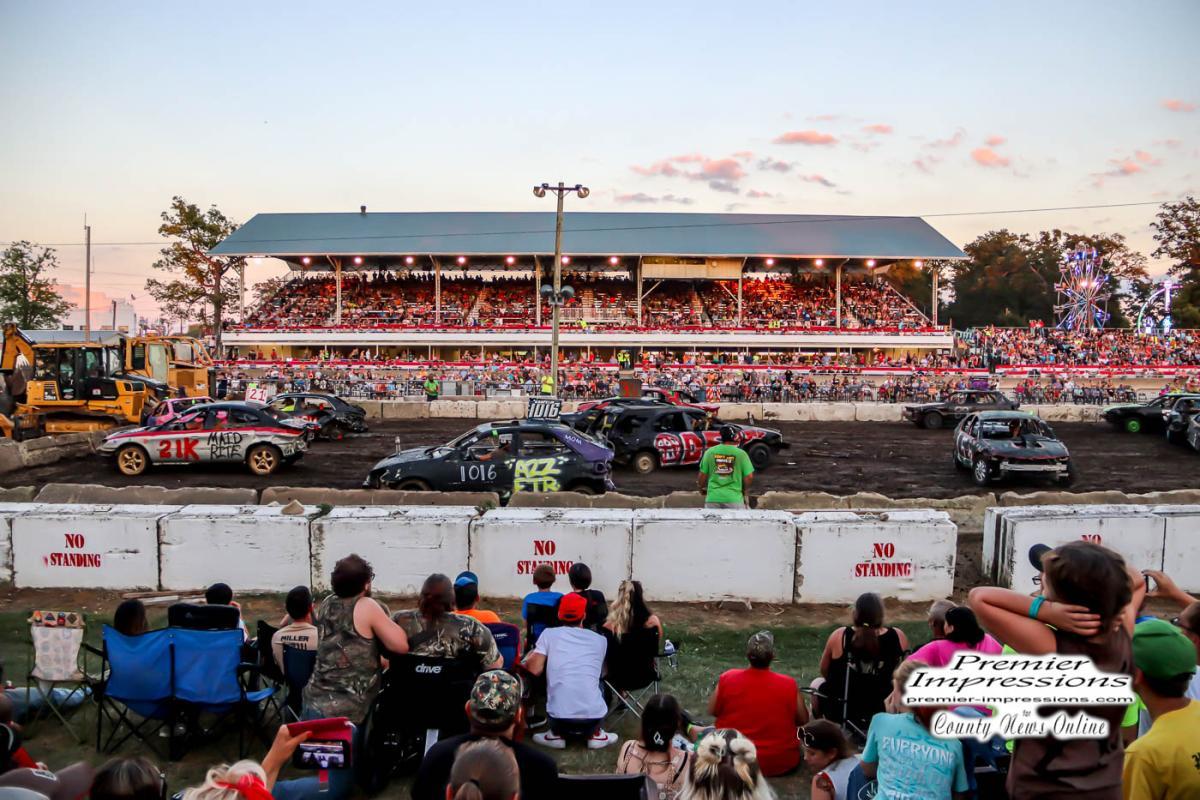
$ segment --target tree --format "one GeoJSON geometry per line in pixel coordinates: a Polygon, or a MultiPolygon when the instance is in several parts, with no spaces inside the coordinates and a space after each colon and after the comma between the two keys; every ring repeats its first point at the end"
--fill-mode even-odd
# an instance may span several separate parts
{"type": "Polygon", "coordinates": [[[208,255],[209,250],[237,229],[238,225],[231,221],[214,206],[202,211],[197,205],[188,203],[181,197],[175,195],[169,208],[162,213],[159,234],[172,240],[160,253],[160,258],[153,264],[155,268],[179,276],[169,281],[151,279],[146,282],[146,290],[157,301],[168,316],[183,318],[193,317],[198,313],[204,325],[211,321],[217,354],[222,353],[222,328],[224,307],[236,300],[238,290],[237,273],[245,267],[244,257],[221,257],[208,255]]]}
{"type": "Polygon", "coordinates": [[[59,267],[54,249],[38,247],[27,241],[21,241],[13,244],[0,254],[0,321],[14,321],[21,329],[56,328],[74,305],[62,297],[56,280],[48,275],[59,267]]]}
{"type": "Polygon", "coordinates": [[[1168,272],[1171,276],[1179,279],[1180,285],[1173,297],[1171,313],[1176,328],[1200,328],[1200,204],[1195,197],[1189,196],[1182,201],[1163,204],[1151,226],[1155,230],[1154,238],[1158,245],[1152,255],[1156,258],[1168,258],[1173,262],[1168,272]]]}
{"type": "Polygon", "coordinates": [[[1113,295],[1107,309],[1111,316],[1106,327],[1127,328],[1131,326],[1131,320],[1136,318],[1137,311],[1148,292],[1151,283],[1147,269],[1147,259],[1145,255],[1129,248],[1123,235],[1118,233],[1082,234],[1068,233],[1056,229],[1040,233],[1039,241],[1044,247],[1056,249],[1060,255],[1080,247],[1095,248],[1101,255],[1101,268],[1110,278],[1109,287],[1113,295]]]}

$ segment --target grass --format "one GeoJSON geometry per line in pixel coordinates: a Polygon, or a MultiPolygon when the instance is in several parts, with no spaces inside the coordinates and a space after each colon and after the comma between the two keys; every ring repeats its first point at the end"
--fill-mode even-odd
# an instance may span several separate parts
{"type": "MultiPolygon", "coordinates": [[[[662,691],[674,694],[688,710],[701,719],[718,676],[727,669],[745,666],[743,652],[747,636],[766,627],[774,633],[779,656],[774,668],[793,677],[804,687],[815,677],[824,641],[835,626],[772,625],[771,614],[756,611],[745,615],[744,623],[711,625],[692,617],[688,622],[673,626],[667,614],[667,635],[680,649],[677,670],[664,665],[662,691]]],[[[39,722],[26,738],[29,754],[55,768],[82,760],[101,765],[108,757],[94,751],[96,711],[88,702],[69,719],[87,740],[80,746],[54,719],[39,722]]],[[[6,678],[19,686],[24,684],[30,658],[27,611],[0,611],[0,660],[4,665],[6,678]]],[[[237,759],[237,740],[233,737],[196,749],[180,762],[163,764],[171,792],[200,783],[208,766],[237,759]]],[[[618,748],[614,746],[602,751],[589,751],[581,747],[554,754],[563,773],[612,772],[618,748]]],[[[795,775],[770,781],[780,798],[807,798],[811,776],[802,770],[795,775]]],[[[243,611],[253,631],[253,619],[273,617],[282,601],[278,598],[247,599],[243,611]]],[[[627,714],[613,728],[624,739],[637,736],[637,720],[627,714]]],[[[407,782],[395,781],[379,796],[385,798],[408,798],[407,782]]],[[[925,638],[923,621],[896,623],[915,641],[925,638]]],[[[98,646],[102,620],[93,615],[89,620],[86,640],[98,646]]],[[[163,763],[138,743],[126,743],[119,755],[145,755],[163,763]]],[[[165,610],[150,609],[152,627],[165,624],[165,610]]],[[[260,759],[266,748],[251,742],[249,756],[260,759]]],[[[504,607],[497,609],[508,617],[515,616],[504,607]]],[[[403,601],[391,604],[392,609],[404,607],[403,601]]]]}

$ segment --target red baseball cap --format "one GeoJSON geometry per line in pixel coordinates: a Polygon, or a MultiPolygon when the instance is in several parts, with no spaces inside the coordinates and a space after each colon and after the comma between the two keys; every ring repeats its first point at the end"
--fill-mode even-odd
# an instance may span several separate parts
{"type": "Polygon", "coordinates": [[[560,601],[558,611],[558,618],[563,621],[568,622],[575,622],[585,619],[587,608],[587,599],[581,595],[576,593],[568,593],[563,596],[560,601]]]}

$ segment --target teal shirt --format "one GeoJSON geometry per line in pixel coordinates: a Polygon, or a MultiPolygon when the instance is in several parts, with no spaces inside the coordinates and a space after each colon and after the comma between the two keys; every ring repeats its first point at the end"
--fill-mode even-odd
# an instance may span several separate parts
{"type": "Polygon", "coordinates": [[[901,714],[878,713],[872,719],[862,757],[864,762],[877,764],[878,800],[916,800],[920,798],[950,798],[952,792],[966,792],[969,786],[965,770],[962,742],[955,739],[940,739],[919,724],[911,713],[901,714]]]}
{"type": "Polygon", "coordinates": [[[744,503],[744,497],[742,487],[745,476],[753,474],[753,465],[745,451],[733,444],[719,444],[709,449],[704,453],[700,465],[700,472],[708,476],[706,502],[713,503],[744,503]]]}

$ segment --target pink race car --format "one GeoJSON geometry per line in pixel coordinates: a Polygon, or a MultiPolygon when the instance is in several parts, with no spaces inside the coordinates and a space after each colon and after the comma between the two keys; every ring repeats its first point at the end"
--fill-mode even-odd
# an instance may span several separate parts
{"type": "Polygon", "coordinates": [[[173,398],[164,400],[154,407],[146,421],[147,426],[159,425],[175,419],[187,411],[197,406],[216,402],[210,397],[187,397],[185,398],[173,398]]]}

